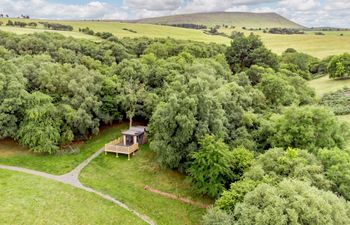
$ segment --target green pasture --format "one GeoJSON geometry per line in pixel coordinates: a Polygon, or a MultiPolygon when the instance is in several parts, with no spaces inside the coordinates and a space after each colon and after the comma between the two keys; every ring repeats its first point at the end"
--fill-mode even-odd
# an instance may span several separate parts
{"type": "MultiPolygon", "coordinates": [[[[60,33],[64,35],[80,38],[86,38],[94,40],[98,40],[98,38],[90,35],[86,35],[77,31],[81,28],[88,27],[96,32],[110,32],[120,38],[127,37],[133,38],[146,36],[152,38],[165,38],[169,37],[182,40],[188,40],[199,41],[208,43],[213,42],[223,44],[229,44],[231,39],[217,35],[207,35],[201,30],[188,29],[166,26],[147,24],[99,21],[50,21],[74,26],[74,31],[70,32],[66,31],[49,31],[60,33]],[[125,28],[138,32],[135,33],[122,29],[125,28]]],[[[340,54],[346,52],[350,52],[350,31],[342,31],[322,32],[326,35],[315,35],[314,32],[307,32],[303,35],[281,35],[265,33],[261,31],[249,31],[238,27],[234,29],[221,29],[219,31],[230,35],[232,31],[239,31],[248,34],[252,32],[260,35],[266,46],[276,53],[280,54],[288,48],[294,48],[299,51],[312,55],[318,58],[323,58],[331,55],[340,54]],[[343,33],[343,37],[339,35],[343,33]]],[[[37,29],[27,28],[21,28],[7,27],[3,25],[0,29],[5,31],[14,32],[19,34],[48,31],[39,26],[37,29]]],[[[32,21],[39,22],[40,20],[11,19],[14,21],[32,21]]],[[[0,19],[0,21],[6,23],[8,19],[0,19]]]]}

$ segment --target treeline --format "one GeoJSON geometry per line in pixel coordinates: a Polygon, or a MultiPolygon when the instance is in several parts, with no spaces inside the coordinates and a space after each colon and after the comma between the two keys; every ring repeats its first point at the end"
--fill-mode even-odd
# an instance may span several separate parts
{"type": "Polygon", "coordinates": [[[312,31],[349,31],[350,29],[348,28],[343,28],[327,27],[311,27],[313,28],[309,28],[305,30],[312,31]]]}
{"type": "Polygon", "coordinates": [[[24,28],[28,26],[31,27],[36,28],[38,25],[38,23],[42,25],[44,28],[54,30],[71,31],[73,30],[73,27],[70,25],[65,25],[57,23],[41,22],[35,23],[37,22],[30,22],[16,21],[8,20],[8,23],[7,21],[6,26],[12,26],[24,28]]]}
{"type": "MultiPolygon", "coordinates": [[[[226,61],[218,60],[225,63],[211,69],[208,62],[186,71],[167,86],[167,95],[156,108],[150,120],[150,132],[151,148],[156,152],[158,160],[162,165],[185,173],[198,193],[208,195],[218,200],[213,207],[203,219],[203,224],[209,225],[220,224],[263,224],[270,220],[272,225],[284,220],[292,220],[294,215],[304,221],[310,218],[311,223],[301,221],[301,224],[312,224],[320,218],[334,224],[348,224],[350,220],[346,213],[350,208],[346,199],[350,199],[350,190],[346,187],[350,184],[346,178],[349,173],[350,155],[346,149],[349,128],[338,120],[330,110],[316,105],[315,92],[306,84],[306,79],[311,79],[313,73],[323,73],[330,65],[330,59],[322,61],[308,55],[289,49],[280,57],[268,50],[257,36],[253,35],[246,37],[242,34],[235,34],[231,46],[224,51],[226,61]],[[290,209],[296,213],[292,215],[284,213],[290,209]]],[[[329,222],[318,222],[318,224],[326,224],[329,222]]]]}
{"type": "Polygon", "coordinates": [[[68,31],[73,31],[73,27],[71,25],[67,25],[56,23],[42,22],[38,22],[44,26],[44,28],[55,30],[68,31]]]}
{"type": "MultiPolygon", "coordinates": [[[[117,39],[112,33],[108,32],[96,32],[91,29],[88,27],[84,28],[79,28],[79,32],[85,33],[85,34],[89,35],[93,35],[101,38],[107,40],[113,41],[117,41],[117,39]]],[[[131,32],[133,32],[128,29],[127,30],[131,32]]]]}
{"type": "Polygon", "coordinates": [[[235,33],[230,46],[169,39],[128,38],[120,39],[113,37],[97,43],[87,40],[80,40],[50,33],[40,33],[21,36],[0,31],[0,138],[12,138],[36,152],[54,153],[59,151],[59,147],[77,139],[83,139],[98,132],[101,124],[127,119],[132,123],[134,117],[148,121],[150,146],[161,166],[180,171],[191,181],[193,190],[216,200],[214,206],[203,218],[203,225],[224,224],[279,224],[283,221],[298,221],[302,224],[349,224],[350,174],[350,155],[346,148],[350,128],[338,120],[330,109],[318,105],[314,90],[308,86],[307,80],[324,73],[331,72],[333,63],[346,65],[347,56],[333,57],[321,60],[289,48],[280,57],[266,48],[258,36],[235,33]]]}
{"type": "Polygon", "coordinates": [[[14,26],[23,28],[28,26],[31,27],[35,27],[33,28],[37,27],[38,24],[35,22],[28,22],[28,23],[20,21],[16,21],[8,20],[8,23],[7,21],[6,26],[14,26]]]}
{"type": "Polygon", "coordinates": [[[285,34],[289,35],[294,34],[305,34],[305,32],[299,29],[287,28],[270,28],[268,31],[268,33],[275,34],[285,34]]]}
{"type": "Polygon", "coordinates": [[[203,29],[207,29],[207,26],[199,24],[194,24],[185,23],[181,24],[160,24],[163,25],[178,27],[192,29],[199,29],[197,30],[203,29]]]}
{"type": "Polygon", "coordinates": [[[173,66],[176,70],[179,64],[176,57],[182,52],[201,58],[213,57],[223,51],[224,47],[220,45],[208,45],[200,43],[175,41],[171,39],[162,39],[154,40],[143,38],[135,40],[127,39],[95,43],[90,41],[67,38],[57,34],[44,33],[22,36],[1,32],[0,34],[1,78],[0,125],[0,138],[12,137],[36,152],[45,152],[54,153],[59,150],[59,146],[69,143],[73,140],[83,138],[96,133],[101,123],[107,123],[125,118],[129,115],[130,119],[135,115],[147,120],[152,114],[166,81],[165,77],[173,66]],[[137,95],[137,102],[131,100],[137,95]],[[137,103],[137,109],[132,108],[137,103]]]}

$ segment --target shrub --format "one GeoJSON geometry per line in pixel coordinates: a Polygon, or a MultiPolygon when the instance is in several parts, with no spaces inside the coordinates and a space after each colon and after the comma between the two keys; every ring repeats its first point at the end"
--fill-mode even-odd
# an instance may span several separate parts
{"type": "Polygon", "coordinates": [[[328,69],[330,78],[339,79],[350,78],[350,54],[346,53],[345,54],[337,56],[332,57],[332,58],[328,66],[328,69]]]}
{"type": "Polygon", "coordinates": [[[350,88],[345,87],[341,90],[339,90],[335,92],[325,94],[322,98],[320,104],[330,107],[335,114],[338,115],[343,115],[350,114],[350,88]]]}
{"type": "Polygon", "coordinates": [[[244,196],[248,193],[255,189],[255,187],[260,183],[249,179],[245,179],[231,184],[230,189],[223,192],[221,196],[215,203],[215,207],[219,209],[224,210],[227,212],[234,212],[236,205],[244,200],[244,196]]]}
{"type": "Polygon", "coordinates": [[[204,215],[202,221],[202,225],[233,225],[234,223],[234,218],[232,214],[215,208],[210,208],[209,210],[208,208],[207,214],[204,215]]]}

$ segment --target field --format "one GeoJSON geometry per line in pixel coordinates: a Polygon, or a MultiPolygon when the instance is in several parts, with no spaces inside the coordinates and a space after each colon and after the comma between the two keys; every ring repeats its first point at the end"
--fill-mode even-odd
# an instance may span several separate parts
{"type": "Polygon", "coordinates": [[[140,225],[145,223],[129,212],[121,208],[90,193],[85,192],[66,185],[29,175],[1,170],[0,175],[0,224],[4,225],[27,224],[31,224],[42,225],[46,224],[57,225],[88,224],[115,224],[118,220],[118,224],[131,224],[140,225]]]}
{"type": "MultiPolygon", "coordinates": [[[[94,40],[98,40],[96,37],[78,32],[79,27],[80,28],[88,27],[97,32],[110,32],[120,38],[127,37],[135,38],[136,37],[165,38],[169,37],[182,40],[188,40],[199,41],[208,43],[212,42],[229,45],[231,39],[221,36],[204,34],[202,30],[197,30],[149,24],[127,23],[117,22],[95,21],[50,21],[74,26],[74,31],[70,32],[64,31],[49,31],[52,32],[57,32],[66,36],[70,36],[80,38],[85,38],[94,40]],[[138,32],[135,33],[122,29],[125,28],[138,32]]],[[[260,35],[265,45],[275,53],[280,54],[288,47],[293,48],[297,50],[314,56],[318,58],[322,58],[336,54],[341,54],[345,52],[350,52],[350,31],[346,31],[324,32],[326,35],[316,35],[312,32],[309,32],[303,35],[281,35],[264,33],[261,31],[254,31],[256,34],[260,35]],[[339,35],[343,33],[343,37],[339,35]]],[[[39,27],[38,29],[24,28],[17,28],[2,26],[0,26],[0,30],[18,33],[19,34],[48,31],[39,27]]],[[[248,34],[252,32],[252,31],[242,30],[240,27],[235,29],[221,29],[219,31],[230,35],[232,31],[239,31],[248,34]]],[[[0,19],[2,21],[6,23],[8,19],[0,19]]],[[[41,20],[29,20],[37,22],[41,20]]],[[[22,19],[21,21],[30,21],[22,19]]],[[[19,19],[12,19],[15,20],[21,20],[19,19]]]]}
{"type": "MultiPolygon", "coordinates": [[[[78,32],[79,28],[83,28],[88,27],[96,32],[110,32],[119,37],[129,37],[133,38],[146,36],[152,38],[164,38],[171,37],[176,39],[185,40],[191,40],[200,41],[208,43],[211,42],[215,42],[225,44],[229,44],[229,39],[221,36],[212,36],[204,34],[202,31],[175,27],[146,24],[127,23],[117,22],[95,21],[50,21],[53,22],[69,25],[72,25],[74,28],[74,32],[63,32],[63,34],[69,34],[73,36],[74,34],[79,35],[83,38],[87,36],[94,38],[93,36],[85,35],[78,32]],[[123,28],[127,28],[135,31],[138,33],[134,33],[123,29],[123,28]]],[[[22,32],[32,33],[33,29],[22,28],[19,28],[11,30],[17,33],[22,32]]],[[[6,27],[1,25],[0,29],[3,30],[9,29],[6,27]]],[[[15,21],[30,21],[29,20],[12,19],[15,21]]],[[[8,19],[0,19],[0,21],[4,21],[6,23],[8,19]]],[[[41,20],[30,20],[31,21],[38,22],[41,20]]],[[[38,31],[45,31],[43,28],[38,31]]]]}
{"type": "MultiPolygon", "coordinates": [[[[261,31],[250,31],[239,29],[237,31],[243,32],[247,35],[252,32],[260,36],[265,45],[275,53],[280,54],[286,50],[286,48],[293,48],[297,50],[311,55],[318,58],[323,58],[332,55],[341,54],[350,51],[350,31],[340,31],[322,32],[326,35],[315,35],[314,32],[307,32],[301,35],[284,35],[264,33],[261,31]],[[341,33],[344,36],[340,36],[341,33]]],[[[220,31],[229,34],[235,30],[229,29],[220,29],[220,31]]]]}

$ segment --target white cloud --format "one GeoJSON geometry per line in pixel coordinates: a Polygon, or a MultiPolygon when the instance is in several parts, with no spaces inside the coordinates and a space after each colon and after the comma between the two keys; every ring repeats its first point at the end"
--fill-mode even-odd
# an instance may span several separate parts
{"type": "Polygon", "coordinates": [[[190,0],[182,9],[181,7],[181,11],[186,12],[199,12],[220,11],[247,11],[251,7],[249,6],[256,5],[266,3],[276,2],[279,0],[190,0]]]}
{"type": "Polygon", "coordinates": [[[0,12],[12,16],[18,16],[22,14],[29,15],[36,18],[59,19],[110,19],[110,18],[127,19],[128,13],[111,5],[107,3],[98,1],[92,1],[86,4],[66,4],[52,3],[45,0],[29,0],[25,1],[21,0],[0,0],[0,12]]]}
{"type": "Polygon", "coordinates": [[[69,4],[58,3],[48,0],[0,0],[0,13],[8,14],[11,16],[18,16],[22,14],[29,15],[36,18],[61,19],[133,19],[185,13],[219,11],[241,11],[264,12],[276,12],[294,21],[307,26],[325,26],[350,27],[350,0],[251,0],[123,0],[123,4],[120,8],[100,0],[92,0],[88,3],[82,4],[69,3],[69,4]]]}
{"type": "Polygon", "coordinates": [[[249,7],[246,5],[240,5],[238,6],[234,6],[229,8],[224,11],[228,12],[246,12],[250,11],[249,7]]]}
{"type": "Polygon", "coordinates": [[[306,11],[308,11],[316,8],[320,6],[320,1],[318,0],[292,0],[294,1],[287,0],[283,0],[278,3],[282,6],[287,8],[291,10],[306,11]]]}
{"type": "Polygon", "coordinates": [[[183,1],[181,0],[123,0],[123,4],[126,8],[131,9],[137,9],[153,11],[173,10],[178,9],[183,3],[183,1]]]}

